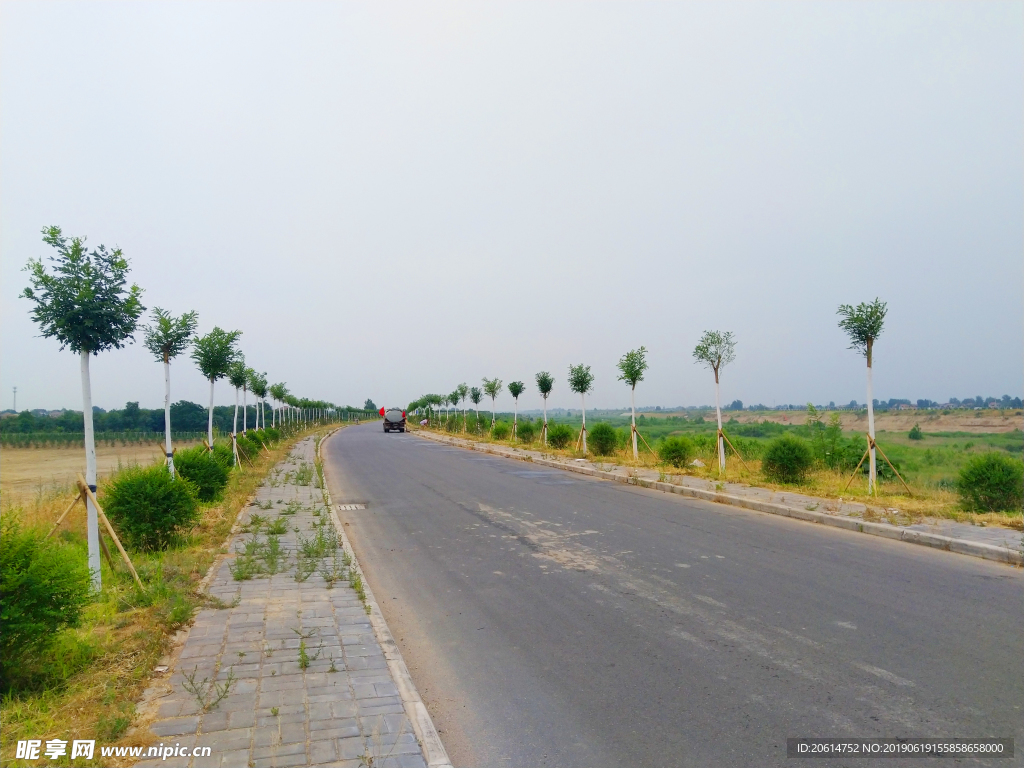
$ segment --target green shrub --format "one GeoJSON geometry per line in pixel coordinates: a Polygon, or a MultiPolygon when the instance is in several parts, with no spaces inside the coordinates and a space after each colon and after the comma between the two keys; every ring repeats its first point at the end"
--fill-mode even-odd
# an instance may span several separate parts
{"type": "Polygon", "coordinates": [[[658,453],[659,457],[662,461],[670,464],[675,467],[680,468],[685,467],[689,462],[693,453],[693,443],[685,437],[668,437],[658,446],[658,453]]]}
{"type": "Polygon", "coordinates": [[[91,597],[90,575],[84,553],[54,540],[44,540],[41,533],[23,528],[15,514],[8,511],[0,522],[0,676],[0,688],[9,689],[16,684],[16,678],[25,678],[28,667],[33,667],[64,628],[77,626],[83,609],[91,597]]]}
{"type": "Polygon", "coordinates": [[[575,432],[569,425],[561,424],[549,425],[548,436],[548,441],[550,445],[557,449],[565,449],[575,437],[575,432]]]}
{"type": "Polygon", "coordinates": [[[103,504],[107,515],[119,531],[124,542],[136,550],[154,550],[166,548],[180,532],[189,528],[197,522],[199,515],[197,485],[183,476],[172,478],[162,463],[147,467],[131,467],[119,473],[105,489],[103,504]]]}
{"type": "Polygon", "coordinates": [[[1019,459],[1011,457],[1003,453],[993,451],[972,457],[961,470],[957,484],[962,506],[967,510],[978,511],[1020,512],[1024,501],[1024,465],[1019,459]]]}
{"type": "Polygon", "coordinates": [[[908,435],[909,439],[914,440],[923,440],[924,438],[923,432],[918,424],[915,424],[910,430],[908,435]]]}
{"type": "Polygon", "coordinates": [[[517,425],[517,436],[520,441],[524,443],[531,443],[535,437],[535,428],[533,423],[528,421],[520,421],[517,425]]]}
{"type": "Polygon", "coordinates": [[[269,427],[262,431],[266,438],[264,441],[269,448],[272,443],[280,442],[281,436],[280,432],[277,428],[269,427]]]}
{"type": "Polygon", "coordinates": [[[767,478],[778,482],[789,483],[795,483],[801,481],[811,467],[813,460],[811,449],[806,442],[792,435],[783,435],[772,440],[765,452],[762,464],[762,468],[767,478]]]}
{"type": "Polygon", "coordinates": [[[593,426],[588,432],[588,447],[593,450],[596,455],[611,455],[615,450],[618,443],[618,436],[615,429],[611,425],[601,422],[593,426]]]}
{"type": "Polygon", "coordinates": [[[211,453],[201,446],[197,446],[192,448],[176,452],[174,458],[175,470],[181,476],[195,484],[199,500],[206,502],[213,501],[219,497],[228,480],[228,472],[217,452],[211,453]]]}
{"type": "Polygon", "coordinates": [[[215,444],[213,451],[208,453],[226,470],[230,470],[234,465],[234,456],[231,445],[230,438],[215,444]]]}
{"type": "Polygon", "coordinates": [[[497,440],[507,440],[511,432],[511,428],[508,423],[501,421],[497,421],[491,431],[491,436],[497,440]]]}

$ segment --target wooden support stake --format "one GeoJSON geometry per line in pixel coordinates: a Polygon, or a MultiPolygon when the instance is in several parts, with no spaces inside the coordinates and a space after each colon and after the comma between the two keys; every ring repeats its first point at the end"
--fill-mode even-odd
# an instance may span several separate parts
{"type": "Polygon", "coordinates": [[[79,501],[84,501],[81,492],[80,492],[71,503],[59,518],[45,538],[46,539],[53,535],[63,522],[68,515],[79,501]]]}
{"type": "Polygon", "coordinates": [[[109,566],[112,573],[116,573],[116,571],[108,548],[102,535],[99,535],[98,537],[102,552],[104,554],[109,566]]]}
{"type": "Polygon", "coordinates": [[[653,455],[658,458],[657,454],[654,450],[635,426],[633,426],[633,430],[640,438],[653,455]]]}
{"type": "Polygon", "coordinates": [[[725,434],[723,430],[719,430],[719,434],[725,441],[734,452],[743,465],[749,473],[751,471],[749,467],[742,458],[739,452],[731,442],[725,434]]]}
{"type": "Polygon", "coordinates": [[[912,497],[913,495],[907,484],[891,462],[884,453],[877,443],[873,441],[874,446],[882,456],[885,461],[887,462],[906,489],[908,494],[912,497]]]}
{"type": "Polygon", "coordinates": [[[868,457],[870,450],[870,446],[865,452],[861,459],[858,463],[849,480],[843,491],[845,493],[848,489],[864,461],[868,457]]]}
{"type": "Polygon", "coordinates": [[[114,542],[133,577],[140,589],[146,590],[140,579],[128,555],[124,549],[115,532],[92,491],[86,483],[81,474],[78,474],[78,486],[83,494],[87,495],[96,507],[98,515],[102,521],[109,535],[114,542]]]}

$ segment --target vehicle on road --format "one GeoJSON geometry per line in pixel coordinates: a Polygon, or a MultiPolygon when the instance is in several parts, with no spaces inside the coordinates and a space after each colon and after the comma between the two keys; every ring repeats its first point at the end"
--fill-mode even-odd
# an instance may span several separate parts
{"type": "Polygon", "coordinates": [[[406,414],[405,410],[397,408],[386,409],[382,408],[380,412],[383,417],[383,429],[385,433],[393,431],[406,432],[406,414]]]}

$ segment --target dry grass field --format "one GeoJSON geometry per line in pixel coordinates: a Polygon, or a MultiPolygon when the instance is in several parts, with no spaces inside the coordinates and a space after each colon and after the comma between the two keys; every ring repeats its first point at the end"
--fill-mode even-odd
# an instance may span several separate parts
{"type": "MultiPolygon", "coordinates": [[[[77,448],[5,448],[0,451],[0,491],[7,502],[48,495],[64,489],[73,484],[77,473],[84,473],[85,465],[84,449],[77,448]]],[[[163,455],[162,446],[157,444],[109,446],[97,446],[97,468],[99,478],[109,475],[119,467],[134,464],[147,464],[160,459],[163,455]]],[[[184,443],[175,443],[175,449],[189,447],[184,443]]]]}

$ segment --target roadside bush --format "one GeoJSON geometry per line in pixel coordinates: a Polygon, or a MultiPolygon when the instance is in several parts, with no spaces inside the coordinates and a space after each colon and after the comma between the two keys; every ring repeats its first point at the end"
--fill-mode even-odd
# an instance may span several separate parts
{"type": "Polygon", "coordinates": [[[680,468],[685,467],[689,462],[693,454],[693,443],[685,437],[668,437],[658,446],[658,455],[661,460],[675,467],[680,468]]]}
{"type": "Polygon", "coordinates": [[[508,423],[501,421],[497,421],[491,431],[491,436],[497,440],[507,440],[512,430],[508,423]]]}
{"type": "Polygon", "coordinates": [[[234,458],[231,446],[230,439],[215,443],[213,451],[207,452],[226,470],[230,470],[234,465],[234,458]]]}
{"type": "Polygon", "coordinates": [[[999,452],[992,451],[971,458],[961,470],[957,484],[957,490],[961,498],[961,503],[964,508],[971,511],[994,512],[1020,512],[1024,501],[1024,465],[1020,460],[999,452]]]}
{"type": "Polygon", "coordinates": [[[40,532],[24,529],[16,515],[8,511],[0,522],[0,622],[4,630],[0,633],[0,688],[7,690],[15,686],[18,678],[25,677],[26,669],[50,647],[62,629],[77,626],[83,609],[91,599],[90,577],[86,559],[80,551],[53,540],[45,540],[40,532]]]}
{"type": "Polygon", "coordinates": [[[217,499],[227,483],[228,477],[228,472],[221,458],[217,455],[216,451],[212,454],[200,445],[192,448],[176,452],[174,457],[175,471],[181,476],[195,484],[199,500],[207,502],[217,499]]]}
{"type": "Polygon", "coordinates": [[[197,485],[183,476],[172,478],[162,463],[147,467],[131,467],[119,473],[105,489],[103,505],[106,513],[127,544],[138,550],[164,550],[182,531],[192,527],[199,518],[197,485]]]}
{"type": "Polygon", "coordinates": [[[520,441],[524,443],[531,443],[535,437],[535,428],[533,423],[528,421],[520,421],[517,425],[517,436],[520,441]]]}
{"type": "Polygon", "coordinates": [[[923,432],[918,424],[915,424],[911,429],[908,434],[908,438],[912,440],[923,440],[924,438],[923,432]]]}
{"type": "Polygon", "coordinates": [[[804,478],[811,467],[813,460],[811,449],[806,442],[792,435],[783,435],[772,440],[765,452],[762,464],[762,469],[769,480],[785,483],[795,483],[800,481],[804,478]]]}
{"type": "Polygon", "coordinates": [[[615,450],[618,443],[618,436],[615,429],[611,425],[602,422],[594,425],[588,432],[588,446],[598,455],[611,455],[615,450]]]}
{"type": "Polygon", "coordinates": [[[280,432],[277,428],[269,427],[261,431],[267,438],[263,441],[270,447],[271,443],[275,443],[279,442],[281,438],[280,432]]]}
{"type": "Polygon", "coordinates": [[[565,449],[575,437],[574,431],[569,425],[561,424],[549,425],[548,437],[548,441],[551,446],[557,449],[565,449]]]}

